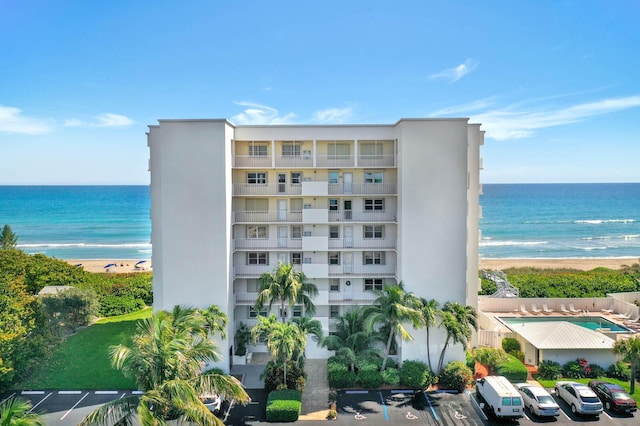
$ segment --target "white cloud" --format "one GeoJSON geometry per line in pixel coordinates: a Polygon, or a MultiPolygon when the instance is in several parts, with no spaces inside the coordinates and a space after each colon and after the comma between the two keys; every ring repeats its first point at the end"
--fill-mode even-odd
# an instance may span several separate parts
{"type": "Polygon", "coordinates": [[[482,110],[487,108],[495,104],[497,97],[490,97],[483,99],[477,100],[466,104],[444,108],[433,112],[428,115],[431,117],[438,117],[460,115],[458,114],[474,111],[482,110]]]}
{"type": "Polygon", "coordinates": [[[122,127],[129,126],[135,123],[133,120],[123,115],[110,113],[104,113],[93,117],[91,121],[83,121],[76,118],[64,120],[64,127],[122,127]]]}
{"type": "Polygon", "coordinates": [[[351,116],[353,112],[352,108],[348,107],[343,108],[330,108],[322,110],[317,111],[312,114],[313,120],[319,122],[323,124],[338,124],[343,123],[348,120],[351,116]]]}
{"type": "Polygon", "coordinates": [[[447,80],[451,83],[455,82],[459,80],[466,75],[475,69],[478,65],[478,63],[472,59],[467,59],[464,63],[456,66],[452,68],[446,69],[437,73],[432,74],[428,77],[431,79],[440,79],[447,80]]]}
{"type": "Polygon", "coordinates": [[[53,130],[53,120],[47,120],[24,116],[21,109],[17,108],[0,105],[0,133],[18,134],[33,135],[49,133],[53,130]]]}
{"type": "Polygon", "coordinates": [[[234,103],[247,108],[242,112],[231,117],[231,121],[237,124],[242,125],[275,124],[293,124],[296,116],[294,113],[289,113],[282,116],[279,113],[277,109],[267,106],[249,102],[241,101],[234,103]]]}
{"type": "Polygon", "coordinates": [[[587,118],[636,107],[640,107],[640,96],[632,96],[623,98],[607,99],[576,105],[561,109],[542,111],[518,111],[511,107],[500,110],[494,110],[472,116],[474,122],[482,123],[482,127],[486,132],[486,136],[497,140],[518,139],[533,136],[534,130],[579,122],[587,118]]]}

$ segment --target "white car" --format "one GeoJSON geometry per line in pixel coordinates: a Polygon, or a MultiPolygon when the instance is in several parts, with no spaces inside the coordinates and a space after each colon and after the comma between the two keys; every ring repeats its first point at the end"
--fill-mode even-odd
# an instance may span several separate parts
{"type": "Polygon", "coordinates": [[[572,412],[586,415],[599,416],[603,411],[603,406],[597,395],[586,385],[570,381],[560,381],[556,383],[555,389],[556,395],[565,401],[570,407],[572,412]]]}
{"type": "Polygon", "coordinates": [[[523,398],[524,404],[529,410],[532,413],[539,417],[552,417],[560,415],[560,408],[551,395],[542,387],[533,385],[526,383],[521,383],[514,385],[523,398]]]}
{"type": "Polygon", "coordinates": [[[201,400],[209,410],[215,414],[217,414],[220,410],[222,402],[222,400],[219,395],[207,395],[200,398],[201,400]]]}

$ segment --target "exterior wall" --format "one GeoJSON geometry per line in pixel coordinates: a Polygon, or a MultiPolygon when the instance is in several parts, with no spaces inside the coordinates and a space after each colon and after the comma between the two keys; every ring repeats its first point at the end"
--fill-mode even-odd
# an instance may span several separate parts
{"type": "Polygon", "coordinates": [[[585,358],[588,362],[597,364],[606,369],[616,361],[616,355],[609,349],[602,349],[582,350],[569,349],[565,350],[540,350],[540,361],[545,360],[549,360],[557,362],[563,365],[570,361],[574,361],[578,358],[585,358]]]}
{"type": "MultiPolygon", "coordinates": [[[[249,315],[257,294],[257,279],[262,272],[272,271],[279,261],[290,262],[292,253],[301,253],[304,262],[298,265],[319,288],[316,317],[327,332],[331,329],[331,316],[356,306],[369,305],[376,297],[364,288],[366,278],[381,278],[385,284],[403,281],[406,289],[424,298],[476,306],[478,256],[477,252],[478,230],[479,148],[484,138],[477,125],[469,125],[466,119],[402,120],[394,125],[296,126],[234,126],[224,120],[164,120],[149,130],[151,184],[155,309],[171,309],[176,303],[204,307],[215,303],[230,315],[229,340],[221,347],[230,351],[235,328],[242,322],[252,327],[256,320],[249,315]],[[384,265],[364,265],[363,251],[384,251],[384,265]],[[268,265],[247,265],[250,252],[268,252],[268,265]],[[365,183],[365,172],[383,171],[383,183],[374,187],[365,183]],[[364,199],[384,199],[384,211],[364,211],[364,199]],[[383,239],[364,238],[364,226],[383,226],[383,239]],[[300,156],[283,155],[283,146],[293,141],[301,143],[300,156]],[[248,238],[247,227],[258,225],[268,230],[265,238],[248,238]],[[265,173],[265,183],[248,184],[248,173],[265,173]],[[249,156],[252,143],[264,146],[266,157],[249,156]],[[329,252],[340,252],[340,265],[329,264],[329,252]],[[349,146],[346,154],[336,155],[335,143],[349,146]],[[344,200],[352,200],[350,218],[343,210],[344,200]],[[330,227],[339,227],[339,238],[329,238],[330,227]],[[330,210],[331,199],[339,199],[340,211],[330,210]],[[293,227],[300,227],[304,236],[292,238],[293,227]],[[374,142],[382,152],[366,154],[374,142]],[[292,172],[300,173],[300,183],[292,184],[292,172]],[[337,172],[337,183],[329,184],[329,174],[337,172]],[[330,283],[339,283],[339,291],[330,291],[330,283]],[[287,215],[278,214],[285,203],[287,215]]],[[[425,330],[412,331],[416,341],[401,344],[399,359],[427,359],[425,330]]],[[[434,368],[446,337],[443,330],[431,330],[431,358],[434,368]]],[[[306,351],[309,358],[326,358],[330,353],[310,341],[306,351]]],[[[463,359],[463,347],[449,346],[445,360],[463,359]]],[[[218,365],[226,370],[229,361],[227,356],[218,365]]],[[[249,350],[267,350],[260,343],[249,350]]]]}

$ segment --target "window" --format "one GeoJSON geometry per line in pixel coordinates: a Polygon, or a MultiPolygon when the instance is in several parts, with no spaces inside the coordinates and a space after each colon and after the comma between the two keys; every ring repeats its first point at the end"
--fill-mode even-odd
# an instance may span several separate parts
{"type": "Polygon", "coordinates": [[[248,252],[247,255],[247,264],[252,265],[267,265],[268,263],[268,252],[248,252]]]}
{"type": "Polygon", "coordinates": [[[367,225],[366,224],[363,228],[363,234],[365,239],[376,239],[384,238],[384,226],[380,225],[371,226],[367,225]]]}
{"type": "Polygon", "coordinates": [[[340,279],[335,279],[331,278],[330,280],[329,278],[329,287],[331,292],[339,292],[340,290],[340,279]]]}
{"type": "Polygon", "coordinates": [[[266,172],[251,172],[247,173],[247,183],[250,184],[266,184],[267,180],[266,176],[266,172]]]}
{"type": "Polygon", "coordinates": [[[267,156],[268,147],[267,144],[253,144],[249,145],[249,156],[267,156]]]}
{"type": "Polygon", "coordinates": [[[350,154],[350,148],[349,144],[341,143],[330,143],[327,148],[327,151],[329,159],[338,159],[347,158],[350,154]]]}
{"type": "Polygon", "coordinates": [[[365,171],[364,176],[364,183],[371,184],[379,184],[383,183],[383,172],[381,171],[365,171]]]}
{"type": "Polygon", "coordinates": [[[369,252],[363,252],[363,264],[368,265],[383,265],[384,263],[384,252],[376,251],[373,251],[369,252]]]}
{"type": "Polygon", "coordinates": [[[250,239],[264,239],[268,238],[268,230],[267,226],[252,225],[248,225],[247,228],[247,238],[250,239]]]}
{"type": "Polygon", "coordinates": [[[302,226],[301,226],[295,225],[297,226],[291,226],[291,238],[294,239],[301,239],[302,237],[302,226]]]}
{"type": "Polygon", "coordinates": [[[249,308],[249,317],[252,318],[256,318],[258,315],[267,317],[267,308],[264,308],[259,311],[256,310],[255,307],[251,306],[249,308]]]}
{"type": "Polygon", "coordinates": [[[384,199],[364,199],[364,210],[367,211],[383,211],[384,209],[384,199]]]}
{"type": "Polygon", "coordinates": [[[339,230],[340,230],[339,226],[330,226],[329,229],[329,238],[332,239],[338,239],[340,238],[340,234],[339,230]]]}
{"type": "Polygon", "coordinates": [[[372,143],[361,143],[360,148],[360,153],[363,158],[374,159],[381,159],[383,154],[383,147],[382,143],[378,142],[374,142],[372,143]]]}
{"type": "Polygon", "coordinates": [[[260,211],[264,212],[269,210],[268,205],[268,199],[246,199],[245,202],[245,207],[246,211],[260,211]]]}
{"type": "Polygon", "coordinates": [[[337,171],[329,171],[329,184],[338,184],[339,172],[337,171]]]}
{"type": "Polygon", "coordinates": [[[340,315],[340,307],[338,306],[332,306],[334,305],[330,306],[330,318],[338,318],[340,315]]]}
{"type": "Polygon", "coordinates": [[[291,172],[291,184],[301,184],[302,180],[302,173],[300,172],[291,172]]]}
{"type": "Polygon", "coordinates": [[[330,252],[329,251],[328,256],[329,265],[340,265],[340,253],[338,252],[330,252]]]}
{"type": "Polygon", "coordinates": [[[290,210],[293,211],[302,211],[303,207],[303,199],[299,198],[292,198],[290,201],[290,210]]]}
{"type": "Polygon", "coordinates": [[[282,146],[282,156],[300,156],[301,154],[301,145],[296,143],[283,143],[282,146]]]}
{"type": "Polygon", "coordinates": [[[302,253],[300,252],[292,252],[291,255],[291,264],[293,264],[300,265],[302,262],[302,253]]]}
{"type": "Polygon", "coordinates": [[[293,307],[292,314],[293,317],[302,317],[302,306],[298,305],[297,305],[293,307]]]}
{"type": "Polygon", "coordinates": [[[339,206],[338,199],[329,199],[329,210],[332,211],[337,211],[339,206]]]}
{"type": "Polygon", "coordinates": [[[379,290],[381,291],[383,287],[383,279],[377,278],[373,279],[365,279],[364,282],[364,290],[367,291],[379,290]]]}
{"type": "Polygon", "coordinates": [[[285,318],[287,317],[287,310],[286,306],[285,308],[280,307],[279,312],[280,317],[285,318]]]}

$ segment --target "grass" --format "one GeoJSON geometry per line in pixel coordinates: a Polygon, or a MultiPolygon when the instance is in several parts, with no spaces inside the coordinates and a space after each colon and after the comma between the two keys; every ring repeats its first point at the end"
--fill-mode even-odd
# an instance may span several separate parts
{"type": "Polygon", "coordinates": [[[109,357],[109,347],[120,343],[121,335],[131,334],[139,320],[150,317],[152,312],[151,307],[137,312],[115,317],[105,318],[69,337],[59,346],[55,350],[50,357],[37,367],[28,378],[16,385],[17,389],[68,389],[115,390],[136,389],[135,382],[123,376],[121,372],[112,368],[109,357]]]}
{"type": "MultiPolygon", "coordinates": [[[[617,379],[613,378],[603,377],[603,378],[596,379],[616,384],[622,387],[626,392],[630,392],[630,382],[617,379]]],[[[538,383],[539,383],[544,387],[550,389],[554,388],[557,380],[551,380],[537,379],[538,383]]],[[[567,378],[562,378],[557,381],[559,381],[574,381],[580,383],[586,384],[595,379],[587,378],[581,378],[577,379],[567,378]]],[[[632,393],[631,396],[634,400],[640,404],[640,383],[636,382],[636,391],[633,395],[632,393]]]]}

